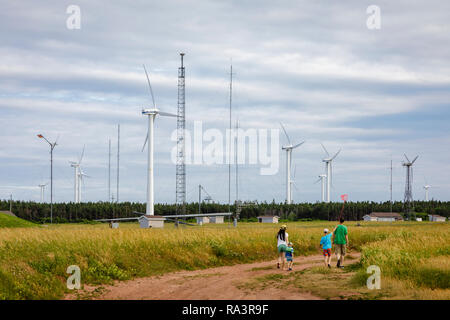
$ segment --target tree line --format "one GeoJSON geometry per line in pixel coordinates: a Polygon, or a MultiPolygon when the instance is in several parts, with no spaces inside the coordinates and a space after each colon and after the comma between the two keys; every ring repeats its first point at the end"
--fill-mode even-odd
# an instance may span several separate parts
{"type": "MultiPolygon", "coordinates": [[[[239,218],[244,221],[256,221],[256,217],[266,215],[270,216],[276,215],[282,218],[294,221],[301,220],[338,220],[342,207],[342,203],[301,203],[288,205],[283,203],[267,202],[254,202],[244,204],[239,218]]],[[[53,203],[53,222],[60,223],[89,221],[90,220],[137,216],[136,212],[145,213],[145,203],[127,202],[114,203],[102,202],[70,203],[53,203]]],[[[40,223],[46,223],[50,221],[50,204],[20,201],[13,201],[11,204],[13,213],[20,218],[40,223]]],[[[363,216],[372,212],[390,212],[391,206],[390,202],[347,202],[342,213],[346,220],[362,220],[363,216]]],[[[415,214],[426,219],[428,214],[437,214],[446,217],[450,217],[450,202],[432,201],[414,201],[415,214]]],[[[216,213],[229,211],[228,204],[212,203],[201,203],[201,213],[216,213]]],[[[155,215],[165,215],[176,214],[176,204],[155,204],[155,215]]],[[[197,214],[199,209],[198,203],[186,203],[186,214],[197,214]]],[[[391,211],[403,214],[403,202],[393,202],[391,211]]],[[[0,200],[0,210],[9,210],[10,206],[9,200],[0,200]]],[[[237,206],[231,205],[231,212],[235,212],[237,206]]]]}

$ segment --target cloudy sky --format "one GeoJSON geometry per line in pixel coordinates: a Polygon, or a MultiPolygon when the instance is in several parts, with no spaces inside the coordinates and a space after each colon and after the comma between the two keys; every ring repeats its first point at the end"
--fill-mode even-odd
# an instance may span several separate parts
{"type": "MultiPolygon", "coordinates": [[[[82,170],[91,177],[85,179],[82,198],[86,201],[107,201],[108,139],[112,142],[112,192],[116,193],[117,124],[121,125],[120,201],[144,201],[146,188],[146,154],[141,151],[147,128],[140,109],[152,105],[142,65],[149,70],[158,107],[169,112],[177,112],[177,73],[180,52],[185,52],[186,80],[186,127],[192,129],[194,121],[202,121],[204,129],[214,128],[223,132],[228,125],[229,71],[231,60],[234,68],[233,121],[238,118],[243,129],[279,129],[282,121],[294,142],[307,141],[293,152],[293,168],[296,167],[294,202],[314,202],[320,199],[320,184],[313,184],[324,170],[322,142],[332,154],[342,148],[342,153],[334,160],[332,199],[337,201],[341,193],[348,193],[351,200],[369,200],[380,201],[389,199],[390,159],[393,159],[394,199],[403,199],[405,175],[401,162],[405,153],[411,158],[420,154],[414,169],[414,198],[423,200],[425,180],[434,187],[430,191],[430,197],[449,201],[450,175],[450,19],[450,2],[430,0],[412,1],[295,1],[247,1],[166,0],[162,1],[12,1],[0,0],[0,197],[39,201],[39,184],[49,182],[49,146],[35,135],[42,133],[52,141],[59,137],[54,153],[54,200],[60,202],[73,200],[73,171],[68,162],[77,159],[86,144],[82,170]],[[67,29],[67,7],[77,5],[81,9],[80,29],[67,29]],[[366,22],[370,15],[366,11],[370,4],[380,7],[381,29],[368,29],[366,22]]],[[[155,197],[157,202],[175,202],[175,166],[169,157],[175,144],[170,137],[176,126],[174,118],[158,118],[156,122],[155,151],[155,197]]],[[[260,165],[242,165],[239,169],[239,193],[242,200],[285,201],[285,154],[279,151],[279,173],[268,176],[260,175],[260,165]]],[[[226,202],[228,198],[228,169],[226,165],[187,165],[187,201],[198,200],[198,184],[202,184],[216,201],[226,202]]],[[[280,133],[280,144],[286,144],[285,136],[280,133]]],[[[233,179],[232,200],[235,193],[233,179]]],[[[48,187],[45,198],[49,200],[48,187]]]]}

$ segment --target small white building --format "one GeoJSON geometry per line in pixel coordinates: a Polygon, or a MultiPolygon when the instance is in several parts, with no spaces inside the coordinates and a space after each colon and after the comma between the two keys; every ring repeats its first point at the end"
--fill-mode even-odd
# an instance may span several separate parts
{"type": "Polygon", "coordinates": [[[224,216],[212,216],[208,218],[210,223],[220,224],[224,223],[224,216]]]}
{"type": "Polygon", "coordinates": [[[257,218],[259,223],[278,223],[279,219],[279,216],[258,216],[257,218]]]}
{"type": "Polygon", "coordinates": [[[429,221],[438,222],[445,222],[446,220],[446,218],[442,216],[438,215],[429,215],[429,221]]]}
{"type": "Polygon", "coordinates": [[[210,223],[210,221],[209,217],[196,217],[197,223],[198,225],[202,225],[208,223],[210,223]]]}
{"type": "Polygon", "coordinates": [[[416,222],[417,221],[421,222],[422,220],[422,218],[416,218],[416,222]]]}
{"type": "Polygon", "coordinates": [[[154,215],[154,216],[147,215],[143,215],[138,219],[141,228],[163,228],[165,219],[163,216],[158,216],[154,215]]]}
{"type": "Polygon", "coordinates": [[[369,215],[367,215],[363,216],[363,220],[366,221],[382,221],[387,222],[402,221],[403,217],[398,213],[394,212],[374,212],[369,215]]]}

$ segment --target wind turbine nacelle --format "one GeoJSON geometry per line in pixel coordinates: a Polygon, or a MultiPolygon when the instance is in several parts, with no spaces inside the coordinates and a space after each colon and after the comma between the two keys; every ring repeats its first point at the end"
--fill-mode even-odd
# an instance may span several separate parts
{"type": "Polygon", "coordinates": [[[143,109],[142,112],[143,115],[155,115],[159,113],[159,110],[155,108],[151,109],[143,109]]]}

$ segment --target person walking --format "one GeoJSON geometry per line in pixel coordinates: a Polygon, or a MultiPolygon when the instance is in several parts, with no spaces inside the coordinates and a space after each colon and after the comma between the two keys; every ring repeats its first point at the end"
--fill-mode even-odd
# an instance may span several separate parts
{"type": "Polygon", "coordinates": [[[287,252],[288,248],[287,243],[288,245],[289,240],[288,239],[288,233],[286,232],[287,226],[283,224],[277,234],[277,242],[278,260],[277,267],[279,270],[281,263],[282,265],[282,270],[284,270],[285,262],[285,252],[287,252]]]}
{"type": "Polygon", "coordinates": [[[332,243],[331,238],[333,234],[329,232],[329,230],[325,228],[324,231],[324,235],[321,239],[320,244],[322,247],[324,258],[324,262],[326,267],[331,268],[331,253],[332,243]]]}
{"type": "Polygon", "coordinates": [[[341,216],[339,225],[334,228],[333,233],[333,242],[335,245],[335,252],[337,259],[337,267],[339,268],[343,268],[344,259],[346,252],[346,248],[348,244],[348,232],[347,228],[344,224],[345,219],[341,216]]]}

